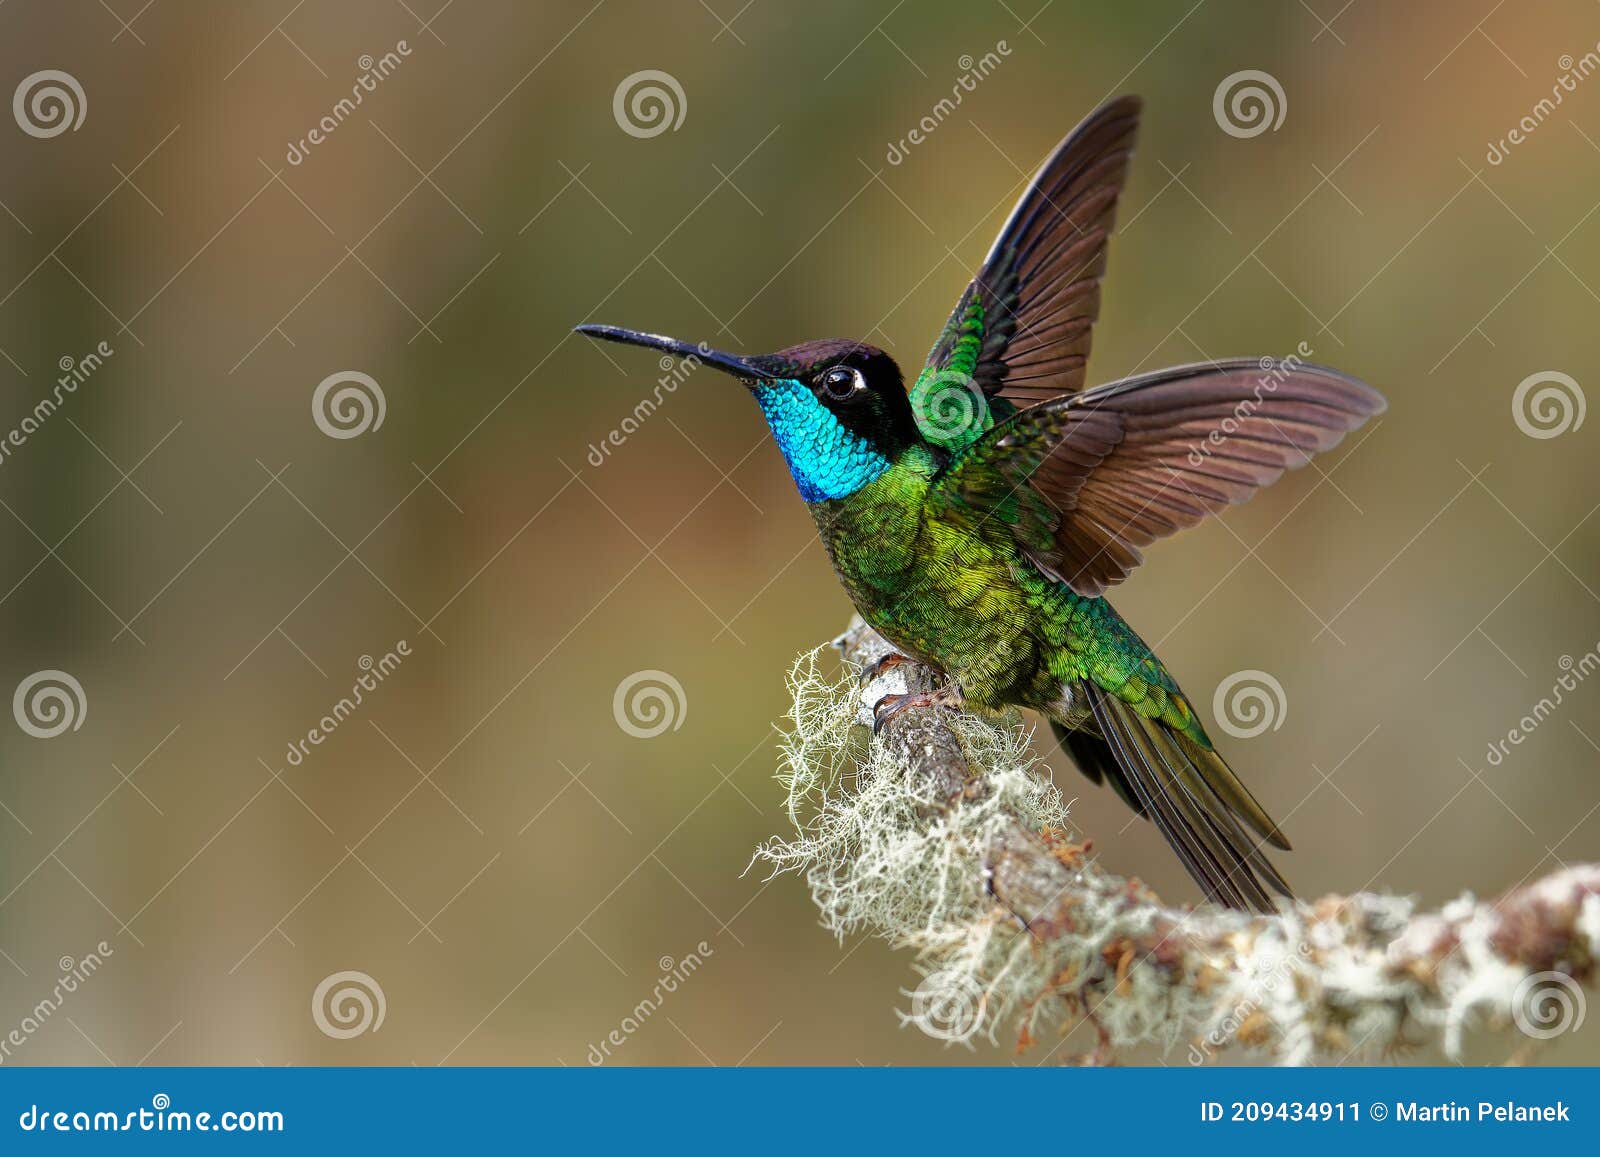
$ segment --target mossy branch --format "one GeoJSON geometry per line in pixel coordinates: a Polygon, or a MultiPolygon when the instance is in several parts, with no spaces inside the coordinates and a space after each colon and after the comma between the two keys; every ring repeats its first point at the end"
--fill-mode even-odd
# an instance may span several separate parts
{"type": "Polygon", "coordinates": [[[840,937],[866,932],[915,951],[921,979],[902,1018],[938,1038],[963,1043],[1015,1031],[1019,1049],[1046,1035],[1056,1044],[1082,1021],[1093,1025],[1099,1045],[1082,1061],[1107,1061],[1120,1049],[1150,1041],[1200,1064],[1225,1048],[1249,1049],[1289,1065],[1372,1057],[1433,1042],[1457,1057],[1467,1028],[1516,1029],[1518,1046],[1578,1029],[1600,952],[1600,863],[1569,867],[1490,902],[1464,896],[1435,913],[1420,913],[1411,899],[1366,893],[1283,906],[1276,915],[1257,916],[1214,907],[1173,909],[1141,883],[1107,873],[1070,834],[1064,802],[1029,752],[1029,737],[1019,718],[986,720],[941,709],[904,712],[870,740],[870,705],[885,694],[932,689],[934,673],[913,664],[898,666],[861,687],[858,676],[892,647],[857,618],[836,643],[846,662],[841,671],[822,647],[799,658],[789,677],[794,697],[780,773],[796,835],[767,842],[755,855],[774,870],[804,873],[827,928],[840,937]]]}

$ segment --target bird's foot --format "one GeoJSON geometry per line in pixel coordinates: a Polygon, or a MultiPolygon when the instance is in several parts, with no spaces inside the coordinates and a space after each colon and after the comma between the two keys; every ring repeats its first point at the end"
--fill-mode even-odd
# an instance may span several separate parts
{"type": "Polygon", "coordinates": [[[864,687],[882,675],[895,668],[911,661],[909,657],[901,653],[891,651],[867,667],[860,676],[860,685],[864,687]]]}
{"type": "Polygon", "coordinates": [[[879,699],[873,706],[873,734],[877,735],[888,722],[905,711],[915,708],[940,707],[960,708],[964,701],[959,689],[953,686],[947,686],[931,692],[916,694],[887,695],[879,699]]]}

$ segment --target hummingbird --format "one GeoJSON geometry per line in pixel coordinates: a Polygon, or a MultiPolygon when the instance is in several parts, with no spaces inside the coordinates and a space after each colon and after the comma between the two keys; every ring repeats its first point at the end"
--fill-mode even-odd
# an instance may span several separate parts
{"type": "Polygon", "coordinates": [[[1357,379],[1298,358],[1225,360],[1163,369],[1085,389],[1086,368],[1118,199],[1128,172],[1143,104],[1137,96],[1107,101],[1068,134],[1041,164],[946,323],[909,391],[893,357],[863,340],[813,340],[767,354],[740,355],[647,332],[587,323],[575,330],[590,337],[664,351],[727,372],[755,398],[841,582],[862,617],[896,648],[871,673],[914,659],[942,674],[943,685],[928,694],[887,695],[874,705],[874,729],[905,710],[945,707],[989,713],[1020,706],[1045,715],[1068,757],[1092,783],[1107,783],[1134,812],[1152,821],[1209,900],[1231,907],[1270,912],[1273,892],[1293,897],[1264,848],[1290,849],[1288,838],[1222,758],[1171,672],[1103,596],[1141,563],[1143,548],[1251,496],[1386,408],[1382,395],[1357,379]]]}

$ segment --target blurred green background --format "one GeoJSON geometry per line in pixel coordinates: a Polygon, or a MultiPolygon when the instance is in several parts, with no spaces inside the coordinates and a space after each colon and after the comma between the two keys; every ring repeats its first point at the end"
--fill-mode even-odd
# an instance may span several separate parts
{"type": "MultiPolygon", "coordinates": [[[[915,368],[1037,160],[1100,99],[1131,90],[1147,98],[1144,128],[1113,249],[1091,381],[1208,357],[1289,354],[1299,344],[1387,393],[1388,415],[1250,504],[1157,548],[1113,601],[1160,651],[1210,721],[1213,688],[1239,669],[1270,671],[1286,691],[1281,727],[1223,748],[1296,842],[1281,866],[1305,896],[1374,886],[1441,903],[1467,889],[1487,894],[1600,851],[1600,687],[1584,686],[1496,767],[1485,754],[1599,638],[1596,421],[1536,439],[1513,420],[1512,393],[1530,374],[1556,370],[1592,387],[1600,348],[1600,80],[1582,80],[1499,165],[1485,156],[1600,38],[1594,4],[897,2],[253,3],[13,1],[0,9],[0,76],[7,92],[44,68],[72,74],[88,105],[79,129],[41,138],[3,124],[0,175],[0,433],[21,423],[71,360],[107,341],[114,354],[0,465],[0,690],[58,668],[84,688],[80,727],[48,740],[0,727],[0,1031],[17,1024],[102,939],[113,953],[7,1063],[582,1063],[669,970],[706,943],[702,966],[611,1057],[627,1064],[1039,1062],[1055,1047],[948,1049],[897,1019],[917,978],[903,954],[825,935],[800,880],[744,873],[755,845],[784,829],[773,744],[791,658],[840,631],[850,611],[755,410],[728,381],[694,375],[597,467],[589,452],[656,390],[656,359],[568,336],[581,320],[632,325],[757,352],[820,336],[865,336],[915,368]],[[385,995],[382,1029],[333,1040],[309,1012],[318,982],[345,969],[369,974],[385,995]],[[340,370],[370,374],[387,403],[382,427],[331,439],[312,421],[312,391],[340,370]],[[1282,125],[1249,138],[1224,133],[1212,111],[1217,86],[1244,69],[1268,71],[1284,89],[1282,125]],[[614,721],[613,692],[638,670],[665,670],[684,688],[675,729],[641,740],[614,721]],[[614,117],[614,93],[640,70],[667,71],[682,89],[678,127],[639,138],[614,117]],[[402,638],[411,652],[336,732],[296,765],[287,750],[402,638]],[[1004,59],[897,165],[886,154],[1000,41],[1004,59]],[[296,165],[286,155],[401,40],[408,54],[296,165]]],[[[1183,902],[1196,893],[1152,830],[1060,767],[1075,819],[1106,863],[1183,902]]],[[[1600,1059],[1594,1024],[1545,1052],[1568,1063],[1600,1059]]],[[[1051,1058],[1093,1045],[1081,1028],[1051,1058]]]]}

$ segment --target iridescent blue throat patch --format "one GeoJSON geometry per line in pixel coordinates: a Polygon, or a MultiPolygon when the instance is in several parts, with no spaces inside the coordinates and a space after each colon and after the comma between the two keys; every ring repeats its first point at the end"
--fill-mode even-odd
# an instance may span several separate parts
{"type": "Polygon", "coordinates": [[[864,439],[848,430],[800,381],[788,379],[761,383],[754,392],[804,501],[813,502],[850,496],[883,474],[891,464],[864,439]]]}

